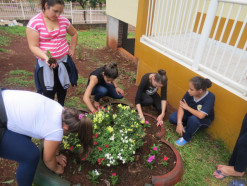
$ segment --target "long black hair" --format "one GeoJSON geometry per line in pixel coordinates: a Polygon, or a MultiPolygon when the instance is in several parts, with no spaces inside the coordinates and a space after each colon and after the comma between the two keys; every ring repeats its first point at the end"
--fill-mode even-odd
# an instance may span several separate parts
{"type": "Polygon", "coordinates": [[[45,11],[45,5],[47,2],[48,7],[51,7],[57,4],[59,4],[64,5],[64,1],[62,0],[41,0],[41,5],[42,11],[45,11]]]}
{"type": "Polygon", "coordinates": [[[205,78],[205,79],[199,76],[196,76],[190,79],[190,83],[191,81],[196,90],[198,90],[202,89],[204,92],[208,87],[209,89],[212,85],[212,83],[209,79],[205,78]]]}

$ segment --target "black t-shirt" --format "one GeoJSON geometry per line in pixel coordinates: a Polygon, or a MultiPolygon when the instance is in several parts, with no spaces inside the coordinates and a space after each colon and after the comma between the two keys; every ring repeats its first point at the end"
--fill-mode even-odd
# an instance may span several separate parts
{"type": "Polygon", "coordinates": [[[87,85],[89,84],[91,75],[95,75],[97,77],[98,81],[97,85],[105,85],[106,82],[105,81],[102,73],[103,69],[103,67],[101,67],[97,69],[90,73],[89,78],[87,85]]]}
{"type": "MultiPolygon", "coordinates": [[[[142,78],[137,91],[135,99],[135,104],[139,104],[141,103],[142,93],[147,93],[148,95],[152,95],[157,92],[158,88],[152,86],[152,83],[150,82],[149,75],[153,73],[148,73],[146,74],[142,77],[142,78]]],[[[167,85],[166,85],[162,87],[161,88],[161,100],[167,100],[167,85]]]]}

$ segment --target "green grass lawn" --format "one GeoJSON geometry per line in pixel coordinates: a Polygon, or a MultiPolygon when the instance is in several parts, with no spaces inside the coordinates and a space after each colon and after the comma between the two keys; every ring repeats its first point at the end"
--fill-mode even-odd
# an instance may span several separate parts
{"type": "MultiPolygon", "coordinates": [[[[234,178],[228,177],[223,180],[218,180],[214,178],[212,174],[215,170],[217,164],[227,164],[228,160],[230,156],[230,152],[226,148],[223,142],[213,139],[206,133],[206,130],[199,130],[194,136],[191,142],[189,142],[186,146],[182,147],[177,147],[173,144],[179,137],[175,131],[175,127],[167,121],[165,125],[167,133],[165,139],[171,143],[177,148],[181,155],[183,160],[184,166],[184,174],[182,180],[176,185],[181,186],[185,185],[190,186],[196,185],[200,186],[209,185],[226,185],[234,178]]],[[[88,48],[93,50],[102,48],[106,46],[106,31],[103,29],[90,29],[92,30],[78,31],[79,37],[78,46],[88,48]]],[[[27,79],[33,74],[23,70],[19,70],[17,71],[11,71],[7,79],[5,79],[4,83],[24,88],[34,86],[34,82],[27,79]]],[[[65,107],[72,107],[85,108],[85,106],[81,100],[82,89],[78,89],[76,94],[77,96],[66,97],[65,107]]],[[[11,27],[0,27],[0,31],[12,34],[19,34],[25,36],[25,27],[17,27],[19,28],[11,27]]],[[[0,47],[5,44],[9,42],[12,38],[6,38],[0,34],[0,47]]],[[[78,83],[80,85],[86,85],[87,79],[80,77],[78,83]]],[[[135,77],[135,74],[131,74],[131,75],[135,77]]],[[[243,178],[247,180],[247,176],[243,178]]]]}

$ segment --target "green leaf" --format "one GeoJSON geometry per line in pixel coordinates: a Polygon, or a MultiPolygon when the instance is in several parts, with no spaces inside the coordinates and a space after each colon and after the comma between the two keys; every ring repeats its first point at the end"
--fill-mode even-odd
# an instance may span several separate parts
{"type": "Polygon", "coordinates": [[[78,168],[78,172],[80,172],[82,167],[81,168],[81,164],[78,168]]]}
{"type": "Polygon", "coordinates": [[[5,184],[9,184],[14,182],[14,179],[6,181],[3,182],[0,182],[1,183],[5,184]]]}

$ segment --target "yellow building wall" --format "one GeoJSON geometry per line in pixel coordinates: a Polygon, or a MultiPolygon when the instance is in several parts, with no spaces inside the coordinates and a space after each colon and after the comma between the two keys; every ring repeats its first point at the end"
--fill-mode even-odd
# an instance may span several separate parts
{"type": "Polygon", "coordinates": [[[138,6],[138,0],[106,0],[106,14],[122,21],[136,27],[137,14],[138,6]]]}
{"type": "MultiPolygon", "coordinates": [[[[168,102],[174,107],[178,109],[179,101],[184,95],[188,88],[188,83],[191,77],[198,75],[198,74],[167,57],[154,50],[140,42],[140,37],[145,34],[146,28],[146,24],[148,5],[148,0],[139,1],[137,20],[136,33],[135,55],[139,60],[137,76],[137,83],[139,84],[141,78],[145,73],[152,72],[157,72],[158,69],[164,69],[167,71],[168,81],[168,102]]],[[[210,127],[207,131],[210,135],[218,139],[222,139],[225,143],[229,150],[233,149],[240,130],[243,118],[247,111],[247,101],[244,100],[214,83],[213,85],[209,90],[214,93],[216,97],[215,106],[215,119],[210,127]]]]}

